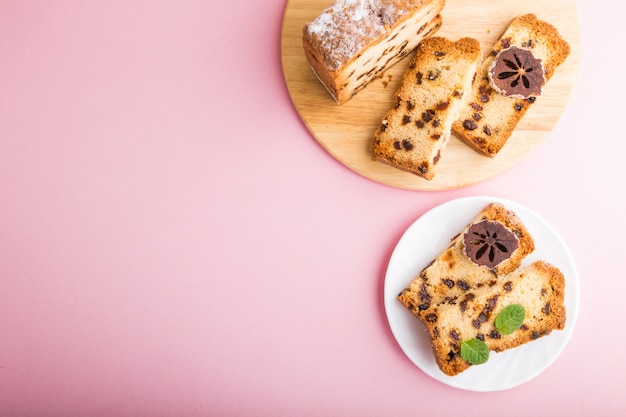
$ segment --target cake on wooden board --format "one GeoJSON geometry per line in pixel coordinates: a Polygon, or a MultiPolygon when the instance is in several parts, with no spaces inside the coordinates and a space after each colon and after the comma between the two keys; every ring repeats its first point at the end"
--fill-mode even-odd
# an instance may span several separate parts
{"type": "Polygon", "coordinates": [[[305,55],[313,71],[335,100],[340,104],[347,102],[370,82],[381,75],[384,70],[392,66],[412,52],[420,41],[438,30],[442,23],[441,12],[445,4],[445,0],[338,0],[325,9],[312,21],[306,23],[303,29],[303,44],[305,55]]]}
{"type": "Polygon", "coordinates": [[[453,42],[443,37],[433,36],[423,40],[417,47],[415,55],[403,76],[401,85],[396,94],[397,106],[385,113],[380,126],[375,133],[372,151],[372,158],[429,180],[435,176],[435,165],[439,162],[450,137],[452,124],[457,118],[465,96],[469,95],[473,79],[481,59],[480,44],[476,39],[466,37],[453,42]]]}
{"type": "Polygon", "coordinates": [[[525,14],[515,18],[494,45],[482,63],[476,78],[471,96],[463,108],[459,117],[453,125],[453,133],[476,151],[488,157],[493,157],[503,148],[521,119],[534,102],[541,99],[540,95],[544,84],[548,83],[559,65],[563,63],[570,52],[570,46],[560,35],[554,26],[537,18],[534,14],[525,14]],[[537,85],[542,78],[533,79],[524,77],[537,74],[543,70],[543,85],[537,85]],[[507,82],[509,87],[502,89],[502,84],[507,82]],[[523,90],[534,90],[526,94],[522,94],[523,90]]]}

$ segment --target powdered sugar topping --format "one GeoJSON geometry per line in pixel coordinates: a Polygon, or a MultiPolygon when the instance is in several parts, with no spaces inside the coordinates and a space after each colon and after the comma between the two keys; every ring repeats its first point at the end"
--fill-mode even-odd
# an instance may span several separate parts
{"type": "Polygon", "coordinates": [[[337,69],[348,59],[357,53],[370,41],[386,32],[387,28],[392,25],[402,16],[407,13],[406,8],[398,7],[399,0],[339,0],[327,8],[313,21],[308,24],[307,29],[308,33],[318,41],[331,70],[337,69]]]}

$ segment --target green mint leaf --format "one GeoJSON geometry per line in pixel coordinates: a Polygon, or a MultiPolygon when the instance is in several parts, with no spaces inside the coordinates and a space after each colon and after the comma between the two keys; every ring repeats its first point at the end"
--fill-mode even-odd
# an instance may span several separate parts
{"type": "Polygon", "coordinates": [[[482,341],[476,338],[466,340],[461,343],[461,354],[462,358],[468,362],[473,365],[478,365],[487,362],[489,355],[489,350],[486,344],[482,341]]]}
{"type": "Polygon", "coordinates": [[[525,308],[519,304],[512,304],[504,308],[498,315],[495,321],[495,327],[501,334],[506,335],[511,334],[521,326],[525,317],[525,308]]]}

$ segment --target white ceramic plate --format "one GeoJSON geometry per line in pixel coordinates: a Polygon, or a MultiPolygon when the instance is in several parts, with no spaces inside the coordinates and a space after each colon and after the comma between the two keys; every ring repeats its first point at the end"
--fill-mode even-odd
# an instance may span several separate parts
{"type": "Polygon", "coordinates": [[[533,379],[555,361],[570,339],[578,316],[580,292],[578,275],[574,260],[565,243],[554,228],[533,211],[513,201],[483,196],[457,199],[440,205],[425,213],[408,228],[398,243],[391,257],[385,278],[384,295],[385,308],[392,332],[405,354],[426,374],[443,383],[457,388],[474,391],[495,391],[509,389],[533,379]],[[416,277],[419,272],[447,246],[452,238],[458,233],[490,202],[500,202],[519,216],[535,240],[535,251],[524,260],[523,266],[538,260],[544,260],[558,267],[566,277],[565,302],[567,313],[566,327],[561,331],[553,331],[550,335],[513,349],[500,353],[491,352],[488,362],[482,365],[473,366],[459,375],[451,377],[440,371],[433,357],[428,336],[422,324],[397,299],[398,294],[416,277]]]}

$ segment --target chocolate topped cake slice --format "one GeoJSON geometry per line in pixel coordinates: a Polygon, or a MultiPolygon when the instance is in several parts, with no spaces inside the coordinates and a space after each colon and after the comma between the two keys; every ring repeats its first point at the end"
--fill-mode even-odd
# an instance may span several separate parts
{"type": "Polygon", "coordinates": [[[525,14],[515,18],[489,52],[478,71],[471,95],[452,127],[454,134],[476,151],[488,157],[493,157],[504,147],[521,119],[536,100],[541,100],[540,96],[545,86],[570,53],[570,46],[560,35],[556,28],[547,22],[540,20],[533,14],[525,14]]]}
{"type": "Polygon", "coordinates": [[[521,267],[523,261],[535,248],[533,239],[519,217],[499,203],[491,203],[481,210],[474,218],[451,242],[398,296],[399,301],[423,323],[428,332],[435,361],[442,372],[451,376],[459,374],[471,366],[483,363],[488,359],[490,351],[500,352],[529,342],[564,328],[566,317],[564,302],[565,278],[559,269],[545,261],[537,261],[525,267],[521,267]]]}
{"type": "Polygon", "coordinates": [[[447,301],[458,299],[469,291],[486,286],[496,285],[499,276],[512,272],[519,268],[524,258],[534,250],[534,241],[519,217],[499,203],[491,203],[482,209],[474,218],[429,265],[425,267],[415,279],[399,296],[400,301],[420,319],[428,320],[428,316],[436,306],[447,301]]]}

